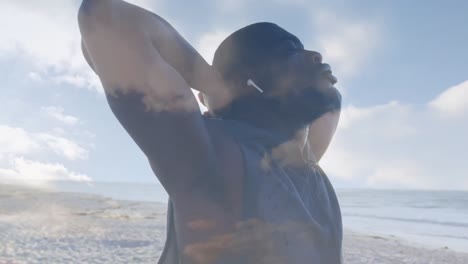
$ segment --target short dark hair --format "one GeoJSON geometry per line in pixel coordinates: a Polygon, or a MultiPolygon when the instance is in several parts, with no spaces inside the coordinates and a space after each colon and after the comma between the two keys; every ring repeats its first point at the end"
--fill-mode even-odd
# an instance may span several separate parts
{"type": "Polygon", "coordinates": [[[236,118],[239,112],[251,107],[255,98],[244,98],[247,97],[255,97],[259,95],[253,88],[247,87],[246,83],[249,78],[253,78],[258,84],[262,84],[262,88],[266,93],[270,85],[266,84],[268,77],[264,76],[263,70],[267,68],[275,55],[273,49],[277,43],[285,39],[294,38],[298,38],[276,24],[268,22],[259,22],[247,26],[236,31],[227,37],[219,46],[215,52],[212,65],[220,74],[226,84],[236,97],[232,104],[223,109],[215,115],[222,117],[236,118]],[[247,107],[246,99],[249,102],[247,107]]]}
{"type": "Polygon", "coordinates": [[[221,75],[226,83],[233,89],[241,89],[245,87],[245,83],[248,78],[253,78],[266,64],[270,62],[273,55],[272,49],[276,43],[287,38],[298,38],[274,23],[266,22],[260,22],[249,25],[236,31],[230,35],[220,44],[215,53],[212,65],[221,75]]]}

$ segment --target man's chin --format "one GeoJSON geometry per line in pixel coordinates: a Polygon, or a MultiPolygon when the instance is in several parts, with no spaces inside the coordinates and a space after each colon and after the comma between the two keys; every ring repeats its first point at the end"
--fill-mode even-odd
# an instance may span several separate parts
{"type": "Polygon", "coordinates": [[[295,130],[299,130],[304,128],[310,125],[323,117],[327,115],[335,115],[339,116],[341,109],[340,105],[335,104],[331,104],[325,106],[321,108],[311,107],[296,108],[297,111],[295,113],[291,112],[285,118],[285,119],[289,126],[295,130]]]}

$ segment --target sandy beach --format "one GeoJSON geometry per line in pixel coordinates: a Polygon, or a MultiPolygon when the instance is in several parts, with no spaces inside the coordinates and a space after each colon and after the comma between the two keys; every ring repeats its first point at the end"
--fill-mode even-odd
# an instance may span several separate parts
{"type": "MultiPolygon", "coordinates": [[[[155,263],[161,253],[165,237],[166,205],[161,203],[147,202],[121,201],[95,195],[54,192],[8,185],[0,185],[0,264],[7,263],[155,263]]],[[[383,236],[361,233],[345,230],[344,247],[345,263],[351,264],[364,263],[416,263],[420,264],[437,263],[468,263],[468,254],[454,251],[448,248],[435,249],[413,244],[395,236],[383,236]]]]}

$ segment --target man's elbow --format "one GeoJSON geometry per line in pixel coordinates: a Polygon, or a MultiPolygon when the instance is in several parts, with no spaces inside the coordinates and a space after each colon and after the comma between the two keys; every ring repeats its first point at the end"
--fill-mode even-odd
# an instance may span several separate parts
{"type": "Polygon", "coordinates": [[[111,0],[83,0],[78,11],[78,22],[80,30],[82,35],[89,31],[93,27],[97,25],[95,24],[104,25],[105,21],[109,21],[111,16],[112,8],[115,3],[111,0]]]}

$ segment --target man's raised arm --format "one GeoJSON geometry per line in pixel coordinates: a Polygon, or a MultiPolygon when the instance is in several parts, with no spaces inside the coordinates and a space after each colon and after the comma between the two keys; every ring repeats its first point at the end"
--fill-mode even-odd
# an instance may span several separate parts
{"type": "Polygon", "coordinates": [[[120,0],[84,0],[80,9],[78,18],[83,44],[83,52],[86,58],[102,82],[110,107],[120,122],[149,159],[158,177],[168,192],[179,191],[189,183],[203,177],[210,181],[217,181],[215,164],[217,164],[212,132],[208,131],[198,107],[198,103],[189,88],[189,84],[205,93],[210,92],[202,88],[214,89],[220,81],[203,59],[196,52],[169,24],[154,14],[120,0]]]}

